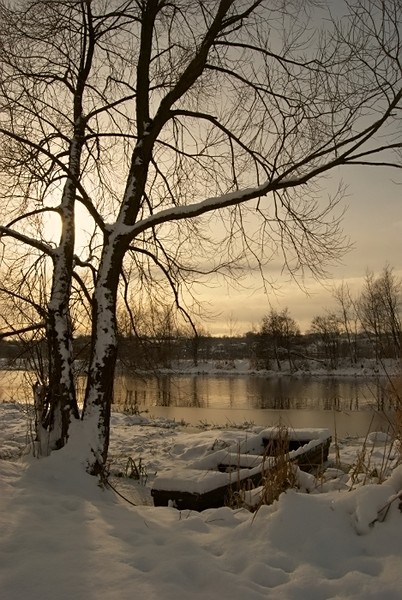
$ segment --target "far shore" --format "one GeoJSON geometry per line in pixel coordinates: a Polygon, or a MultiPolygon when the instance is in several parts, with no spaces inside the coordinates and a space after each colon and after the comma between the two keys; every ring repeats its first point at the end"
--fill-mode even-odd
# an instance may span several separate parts
{"type": "Polygon", "coordinates": [[[119,364],[119,373],[128,372],[145,376],[160,375],[208,375],[221,376],[240,375],[270,377],[358,377],[366,378],[387,377],[398,377],[402,372],[401,360],[387,359],[377,362],[373,359],[364,359],[352,366],[346,361],[342,362],[335,368],[328,367],[325,363],[312,360],[301,368],[290,368],[288,362],[284,361],[281,365],[281,369],[276,368],[268,369],[255,369],[248,359],[236,359],[234,360],[217,360],[199,361],[197,365],[190,361],[183,360],[173,363],[170,367],[143,369],[137,369],[126,364],[119,364]]]}
{"type": "MultiPolygon", "coordinates": [[[[118,363],[116,375],[123,375],[128,373],[146,377],[160,375],[205,375],[275,377],[355,377],[370,378],[383,377],[394,378],[402,375],[402,365],[401,360],[385,359],[378,361],[374,359],[362,359],[352,366],[348,360],[339,361],[336,367],[332,368],[322,361],[312,359],[304,360],[302,365],[295,364],[290,367],[288,361],[281,361],[280,370],[276,364],[270,369],[256,368],[249,359],[220,360],[218,359],[200,360],[196,365],[192,360],[184,360],[172,361],[169,367],[156,365],[148,368],[138,368],[126,361],[118,363]]],[[[12,360],[0,359],[0,371],[34,371],[30,362],[23,359],[12,360]]],[[[83,361],[76,361],[78,376],[85,373],[85,367],[83,361]]]]}

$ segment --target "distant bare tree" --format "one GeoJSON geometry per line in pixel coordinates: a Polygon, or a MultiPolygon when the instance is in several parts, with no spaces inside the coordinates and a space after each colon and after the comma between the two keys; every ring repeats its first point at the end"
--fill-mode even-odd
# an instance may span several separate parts
{"type": "Polygon", "coordinates": [[[261,337],[261,342],[269,355],[271,351],[276,362],[278,370],[281,371],[281,357],[286,356],[290,368],[293,369],[292,352],[292,347],[296,339],[300,334],[300,330],[295,320],[290,316],[288,307],[279,312],[271,309],[270,313],[263,318],[262,325],[260,333],[261,337]]]}
{"type": "Polygon", "coordinates": [[[328,366],[334,370],[338,365],[341,329],[340,319],[336,313],[329,313],[323,316],[318,316],[314,317],[311,324],[310,331],[317,334],[321,342],[325,357],[328,361],[328,366]]]}
{"type": "Polygon", "coordinates": [[[357,363],[357,353],[358,325],[359,321],[358,318],[356,302],[352,297],[350,290],[347,284],[343,283],[333,289],[333,295],[339,306],[340,316],[340,320],[342,327],[347,339],[348,349],[352,365],[357,363]]]}
{"type": "Polygon", "coordinates": [[[106,463],[117,349],[116,309],[121,286],[155,286],[155,296],[165,280],[177,305],[184,307],[194,281],[203,281],[214,271],[237,277],[237,267],[247,256],[260,263],[278,253],[292,275],[309,268],[316,275],[346,248],[340,227],[339,196],[323,203],[319,191],[320,176],[345,165],[399,166],[400,132],[398,117],[402,99],[401,78],[400,0],[358,0],[347,3],[347,14],[336,22],[324,18],[311,30],[310,2],[223,0],[142,0],[16,0],[12,3],[0,0],[0,125],[2,198],[9,217],[0,228],[4,262],[13,259],[15,245],[31,248],[46,257],[52,272],[44,324],[49,342],[48,418],[40,425],[52,448],[61,447],[68,439],[70,418],[76,414],[72,348],[71,292],[74,284],[81,288],[81,300],[90,312],[91,353],[82,418],[93,422],[86,459],[89,473],[102,474],[106,463]],[[87,231],[84,245],[76,239],[77,224],[87,231]],[[44,228],[37,229],[36,220],[43,220],[44,228]]]}
{"type": "Polygon", "coordinates": [[[395,276],[391,267],[386,265],[380,275],[376,277],[372,272],[368,272],[365,278],[364,285],[358,304],[359,315],[363,329],[372,337],[377,361],[382,356],[391,356],[397,358],[401,357],[401,342],[402,338],[401,321],[402,281],[395,276]]]}

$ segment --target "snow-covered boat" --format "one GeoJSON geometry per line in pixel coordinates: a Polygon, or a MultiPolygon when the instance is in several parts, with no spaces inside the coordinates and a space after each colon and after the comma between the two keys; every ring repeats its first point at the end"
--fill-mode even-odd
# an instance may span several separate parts
{"type": "Polygon", "coordinates": [[[201,459],[186,466],[159,473],[154,482],[151,492],[155,506],[173,506],[179,509],[201,510],[223,506],[230,503],[230,497],[242,490],[248,490],[264,485],[268,477],[272,477],[279,464],[295,464],[303,471],[312,472],[320,468],[328,458],[331,436],[328,429],[295,429],[291,430],[275,427],[262,430],[259,434],[245,437],[230,447],[213,452],[201,459]]]}

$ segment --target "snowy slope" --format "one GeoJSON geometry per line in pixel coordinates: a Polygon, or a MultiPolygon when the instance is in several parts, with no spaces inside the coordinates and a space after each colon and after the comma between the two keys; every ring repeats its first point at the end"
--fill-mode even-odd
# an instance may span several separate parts
{"type": "MultiPolygon", "coordinates": [[[[289,490],[271,507],[262,507],[255,516],[244,510],[214,509],[198,513],[180,512],[174,509],[130,504],[110,490],[100,488],[96,480],[86,475],[80,463],[80,443],[72,443],[47,459],[37,460],[29,456],[16,458],[26,439],[26,419],[14,404],[0,405],[0,597],[5,600],[121,600],[139,598],[146,600],[209,599],[255,600],[271,598],[276,600],[373,599],[400,600],[402,587],[402,516],[397,498],[389,504],[388,511],[379,512],[402,488],[402,467],[396,468],[384,484],[362,486],[350,491],[333,490],[308,494],[289,490]]],[[[123,468],[127,457],[142,458],[148,480],[145,485],[118,477],[111,478],[117,488],[133,501],[149,502],[148,487],[159,468],[173,468],[178,461],[193,460],[234,441],[240,432],[233,430],[194,431],[123,415],[114,415],[111,471],[115,474],[123,468]]],[[[386,444],[386,436],[376,436],[372,454],[380,459],[386,444]]],[[[356,448],[344,442],[345,455],[349,459],[356,448]]]]}

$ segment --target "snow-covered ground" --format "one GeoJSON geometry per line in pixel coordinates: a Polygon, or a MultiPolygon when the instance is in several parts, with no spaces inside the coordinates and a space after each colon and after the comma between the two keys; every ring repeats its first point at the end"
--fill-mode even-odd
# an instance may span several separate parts
{"type": "Polygon", "coordinates": [[[150,491],[155,475],[168,468],[174,477],[176,467],[204,458],[212,451],[233,444],[242,436],[259,432],[255,425],[247,431],[235,428],[211,429],[181,427],[176,423],[114,413],[111,449],[110,480],[117,492],[99,487],[97,480],[87,475],[80,463],[83,443],[78,434],[84,424],[76,423],[68,446],[41,461],[21,452],[30,440],[29,428],[24,410],[17,404],[0,404],[0,597],[5,600],[121,600],[139,598],[146,600],[210,599],[256,600],[260,599],[291,600],[400,600],[402,587],[402,518],[399,493],[402,489],[402,467],[395,466],[399,455],[398,449],[385,434],[371,434],[362,446],[362,440],[341,439],[331,446],[331,466],[326,477],[309,484],[310,493],[288,490],[272,506],[262,506],[254,515],[243,509],[218,508],[199,513],[152,507],[150,491]],[[134,463],[141,472],[141,482],[122,476],[131,472],[134,463]],[[353,465],[348,475],[334,467],[353,465]],[[386,481],[376,484],[379,475],[386,481]]]}

